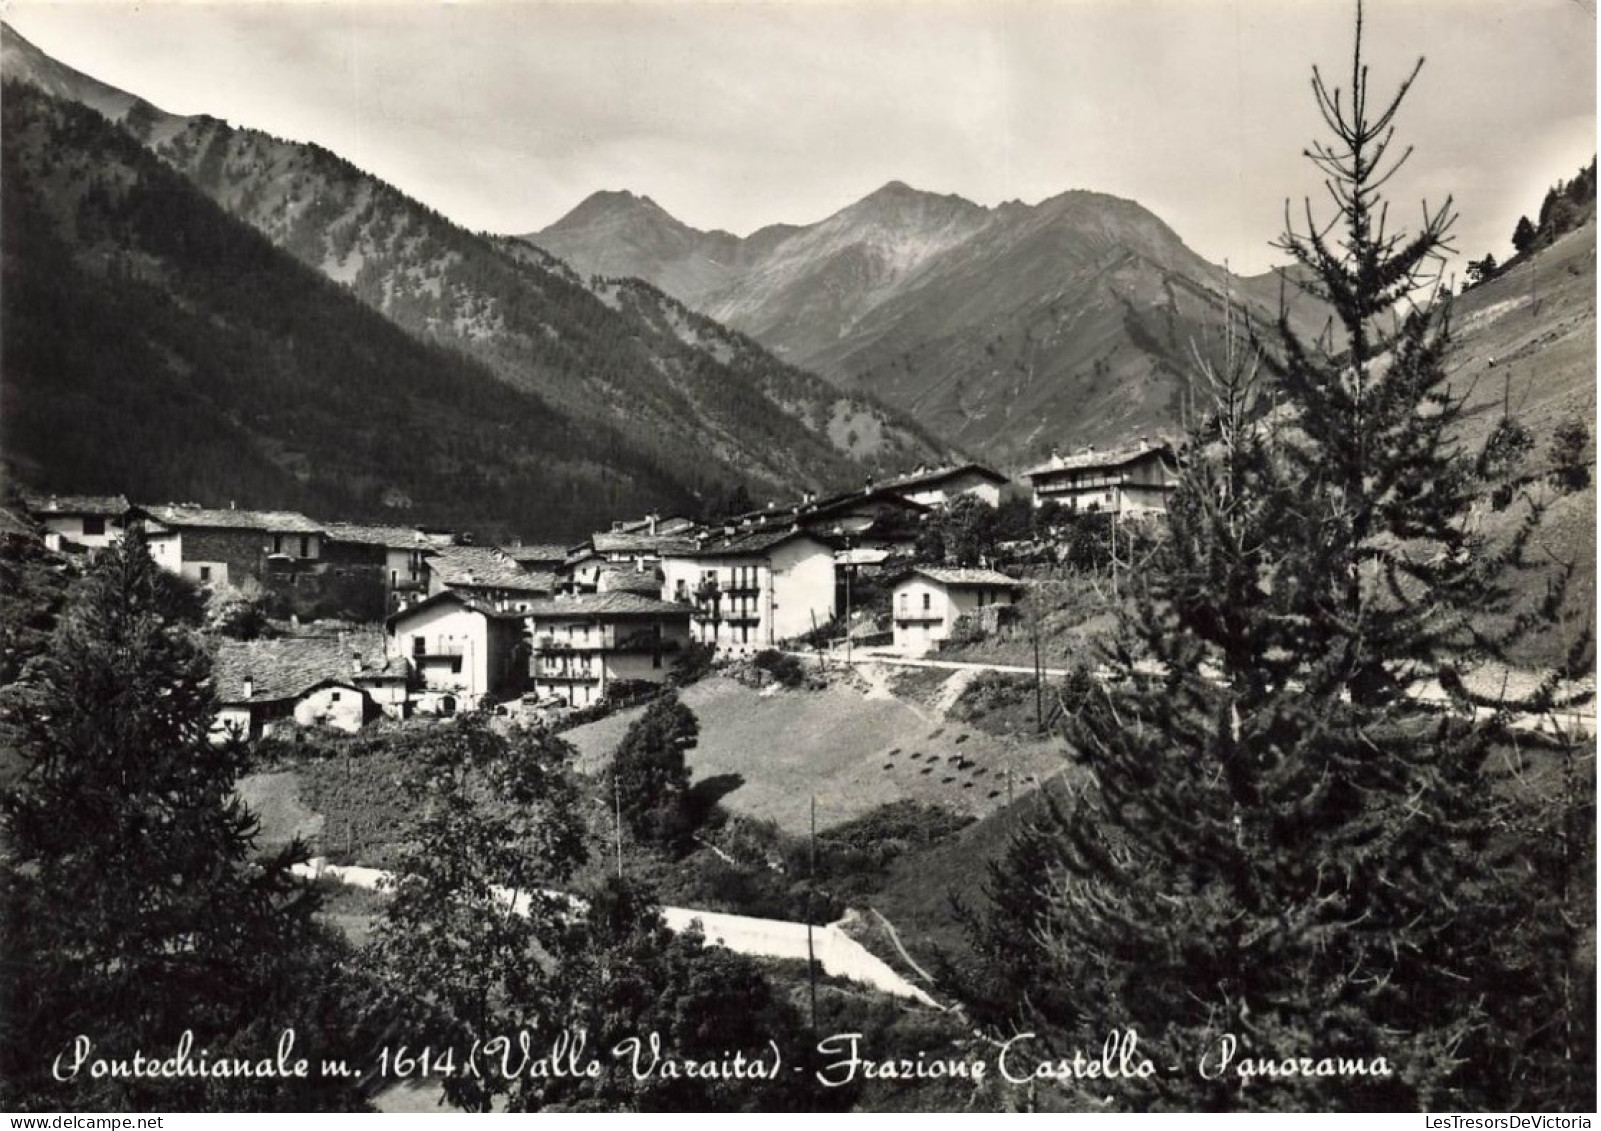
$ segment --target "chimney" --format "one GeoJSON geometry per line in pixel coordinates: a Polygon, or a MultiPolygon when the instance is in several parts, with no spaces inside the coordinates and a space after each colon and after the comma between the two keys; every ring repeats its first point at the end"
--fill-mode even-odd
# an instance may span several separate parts
{"type": "Polygon", "coordinates": [[[252,675],[246,675],[243,679],[243,699],[248,700],[254,698],[254,681],[252,675]]]}
{"type": "Polygon", "coordinates": [[[657,528],[659,515],[652,513],[647,516],[647,527],[649,535],[654,536],[657,534],[657,528]]]}
{"type": "Polygon", "coordinates": [[[236,509],[235,501],[230,498],[229,505],[229,509],[232,510],[236,509]]]}
{"type": "Polygon", "coordinates": [[[874,483],[873,475],[866,475],[865,484],[865,493],[871,493],[873,489],[874,483]]]}
{"type": "Polygon", "coordinates": [[[1149,439],[1146,435],[1139,437],[1139,451],[1143,452],[1149,449],[1149,439]]]}
{"type": "Polygon", "coordinates": [[[731,523],[725,523],[723,527],[723,533],[725,537],[732,537],[735,533],[735,526],[731,523]]]}
{"type": "Polygon", "coordinates": [[[360,651],[352,651],[352,674],[359,675],[363,672],[365,665],[360,651]]]}

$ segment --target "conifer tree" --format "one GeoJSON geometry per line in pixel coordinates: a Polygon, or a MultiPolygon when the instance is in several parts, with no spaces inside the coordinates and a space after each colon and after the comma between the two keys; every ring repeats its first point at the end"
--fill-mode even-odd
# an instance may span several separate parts
{"type": "MultiPolygon", "coordinates": [[[[431,1067],[442,1074],[445,1100],[464,1111],[488,1111],[499,1101],[526,1108],[540,1083],[518,1069],[522,1034],[547,1045],[568,1019],[557,977],[574,944],[573,907],[559,891],[585,857],[577,792],[570,775],[571,746],[546,731],[497,733],[484,715],[472,714],[404,739],[405,754],[412,767],[404,785],[420,811],[413,835],[400,859],[391,899],[366,953],[386,986],[385,1004],[400,1021],[397,1038],[415,1058],[425,1046],[438,1058],[431,1067]]],[[[398,1043],[392,1043],[389,1070],[407,1074],[398,1043]]]]}
{"type": "Polygon", "coordinates": [[[100,1058],[172,1057],[185,1030],[193,1034],[193,1055],[271,1057],[284,1029],[295,1027],[302,1056],[325,1036],[304,1027],[307,1008],[327,1008],[340,957],[311,921],[316,897],[288,871],[301,846],[257,860],[255,819],[233,793],[244,752],[208,740],[216,707],[208,660],[192,630],[173,617],[171,594],[136,530],[100,552],[85,580],[71,592],[49,646],[4,694],[5,737],[24,763],[21,778],[4,793],[4,1008],[0,1010],[0,1105],[100,1110],[187,1110],[360,1105],[354,1090],[319,1076],[273,1083],[92,1075],[88,1066],[65,1082],[52,1073],[53,1061],[83,1035],[100,1058]]]}
{"type": "MultiPolygon", "coordinates": [[[[1403,1110],[1569,1108],[1593,1102],[1571,946],[1550,946],[1563,933],[1516,830],[1525,826],[1516,794],[1498,780],[1489,754],[1514,712],[1550,710],[1564,672],[1553,671],[1519,704],[1476,699],[1464,677],[1555,614],[1562,582],[1531,610],[1517,583],[1542,510],[1533,499],[1515,532],[1495,543],[1480,533],[1478,501],[1514,469],[1500,427],[1477,457],[1460,444],[1463,403],[1445,378],[1449,320],[1431,292],[1453,218],[1450,204],[1425,212],[1416,234],[1393,229],[1381,190],[1405,156],[1392,153],[1393,123],[1418,69],[1384,102],[1370,96],[1359,7],[1349,86],[1341,91],[1314,69],[1313,92],[1332,138],[1310,148],[1337,205],[1333,222],[1292,227],[1280,245],[1308,272],[1307,290],[1333,306],[1338,333],[1307,343],[1281,317],[1275,341],[1233,351],[1221,371],[1206,371],[1211,417],[1186,448],[1155,566],[1141,577],[1107,686],[1069,727],[1089,779],[1066,805],[1051,853],[1032,848],[1037,869],[996,878],[999,917],[978,940],[1028,936],[1039,964],[1028,978],[1058,992],[1018,998],[1018,1019],[1057,1055],[1099,1047],[1110,1031],[1134,1031],[1153,1073],[1062,1088],[1067,1103],[1093,1096],[1133,1107],[1403,1110]],[[1298,1063],[1302,1057],[1346,1073],[1244,1077],[1241,1065],[1298,1063]],[[1416,698],[1428,686],[1442,688],[1450,710],[1425,710],[1416,698]],[[1259,391],[1271,377],[1278,408],[1268,412],[1259,391]]],[[[1589,643],[1581,634],[1569,659],[1578,667],[1589,643]]]]}
{"type": "Polygon", "coordinates": [[[698,741],[699,725],[693,711],[682,703],[675,691],[669,691],[653,699],[646,711],[629,727],[615,753],[611,769],[612,787],[623,817],[636,837],[669,849],[681,846],[691,832],[688,794],[690,774],[684,755],[698,741]]]}

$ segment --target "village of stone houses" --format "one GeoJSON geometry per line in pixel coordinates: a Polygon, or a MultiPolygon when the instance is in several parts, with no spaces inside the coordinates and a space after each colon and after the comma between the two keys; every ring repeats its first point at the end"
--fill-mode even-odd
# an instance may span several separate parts
{"type": "MultiPolygon", "coordinates": [[[[995,568],[994,514],[987,553],[964,566],[917,560],[921,523],[960,498],[997,510],[1006,476],[971,462],[913,472],[824,499],[807,494],[709,525],[680,516],[650,515],[619,520],[577,545],[530,542],[489,547],[447,530],[323,521],[290,512],[131,503],[121,496],[28,496],[22,514],[8,514],[8,538],[39,538],[53,551],[82,557],[138,528],[156,565],[199,586],[217,609],[252,626],[245,640],[220,622],[213,640],[220,708],[214,733],[256,739],[309,726],[354,731],[373,722],[486,710],[515,719],[553,721],[569,711],[642,696],[670,682],[693,645],[723,661],[777,651],[812,659],[851,649],[863,659],[932,657],[953,637],[970,641],[1015,626],[1022,581],[995,568]],[[360,619],[273,622],[266,614],[276,596],[314,607],[325,595],[370,614],[360,619]]],[[[1131,517],[1160,513],[1171,473],[1172,449],[1143,442],[1126,450],[1058,457],[1028,473],[1036,497],[1057,507],[1131,517]]]]}
{"type": "Polygon", "coordinates": [[[1593,5],[1482,0],[1470,21],[1435,3],[1361,3],[78,5],[13,0],[0,43],[0,1110],[52,1116],[216,1112],[1318,1111],[1546,1113],[1542,1127],[1587,1127],[1596,1108],[1595,657],[1596,196],[1593,5]]]}

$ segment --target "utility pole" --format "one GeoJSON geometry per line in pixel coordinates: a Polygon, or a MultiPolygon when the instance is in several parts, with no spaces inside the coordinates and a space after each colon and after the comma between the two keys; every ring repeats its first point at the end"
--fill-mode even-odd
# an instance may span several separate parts
{"type": "Polygon", "coordinates": [[[1027,596],[1029,600],[1036,697],[1036,717],[1037,733],[1044,734],[1045,724],[1043,710],[1043,668],[1041,654],[1039,597],[1038,583],[1027,596]]]}
{"type": "Polygon", "coordinates": [[[1110,539],[1111,549],[1112,591],[1115,603],[1119,598],[1117,531],[1119,521],[1117,508],[1120,504],[1120,499],[1114,502],[1114,507],[1111,517],[1111,535],[1110,539]]]}
{"type": "Polygon", "coordinates": [[[845,541],[846,562],[845,567],[845,646],[847,667],[851,664],[852,657],[851,626],[852,597],[851,588],[852,572],[850,539],[847,534],[845,541]]]}
{"type": "Polygon", "coordinates": [[[615,838],[617,876],[620,880],[623,876],[623,853],[622,848],[621,825],[620,783],[614,767],[613,775],[614,794],[615,838]]]}
{"type": "Polygon", "coordinates": [[[806,905],[808,964],[808,977],[810,997],[810,1013],[811,1027],[814,1037],[817,1029],[816,967],[812,925],[816,874],[816,814],[815,793],[810,800],[809,878],[806,905]]]}

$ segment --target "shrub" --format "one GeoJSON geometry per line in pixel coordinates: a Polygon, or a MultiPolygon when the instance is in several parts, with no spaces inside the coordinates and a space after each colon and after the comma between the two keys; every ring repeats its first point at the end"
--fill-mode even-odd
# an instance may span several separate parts
{"type": "Polygon", "coordinates": [[[800,658],[772,649],[757,653],[753,660],[753,666],[759,671],[766,671],[781,685],[788,688],[803,687],[808,680],[800,658]]]}

